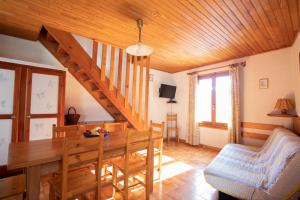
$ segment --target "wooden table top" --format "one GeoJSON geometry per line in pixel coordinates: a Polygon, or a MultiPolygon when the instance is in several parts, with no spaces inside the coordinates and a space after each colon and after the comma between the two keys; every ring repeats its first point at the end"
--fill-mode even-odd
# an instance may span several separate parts
{"type": "MultiPolygon", "coordinates": [[[[50,139],[45,139],[43,140],[38,140],[26,142],[16,143],[12,143],[9,145],[8,162],[7,168],[10,170],[22,168],[38,165],[41,165],[47,163],[56,161],[60,161],[62,159],[63,143],[63,139],[58,139],[54,140],[50,139]]],[[[104,139],[104,155],[118,150],[124,151],[126,143],[125,134],[119,133],[112,133],[109,137],[104,139]]],[[[162,139],[162,135],[153,132],[153,140],[162,139]]]]}

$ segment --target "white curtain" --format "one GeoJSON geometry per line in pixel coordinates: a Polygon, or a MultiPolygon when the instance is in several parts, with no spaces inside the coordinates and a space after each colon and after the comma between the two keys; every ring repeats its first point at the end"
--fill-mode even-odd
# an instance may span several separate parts
{"type": "Polygon", "coordinates": [[[200,143],[200,128],[196,120],[196,116],[197,110],[196,105],[197,99],[196,101],[197,95],[197,87],[198,79],[197,75],[191,75],[189,78],[189,100],[188,119],[188,132],[186,135],[186,142],[192,145],[199,145],[200,143]]]}
{"type": "Polygon", "coordinates": [[[230,121],[228,125],[229,133],[229,142],[232,143],[241,143],[241,127],[240,106],[240,67],[245,66],[245,62],[242,63],[239,63],[231,65],[230,68],[229,73],[231,81],[231,113],[230,121]]]}

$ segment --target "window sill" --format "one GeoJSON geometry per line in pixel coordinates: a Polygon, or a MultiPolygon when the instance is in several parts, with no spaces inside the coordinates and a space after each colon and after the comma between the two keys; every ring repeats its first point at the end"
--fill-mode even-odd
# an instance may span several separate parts
{"type": "Polygon", "coordinates": [[[228,130],[228,125],[224,123],[217,123],[205,122],[201,122],[197,125],[199,125],[199,127],[211,128],[215,129],[228,130]]]}

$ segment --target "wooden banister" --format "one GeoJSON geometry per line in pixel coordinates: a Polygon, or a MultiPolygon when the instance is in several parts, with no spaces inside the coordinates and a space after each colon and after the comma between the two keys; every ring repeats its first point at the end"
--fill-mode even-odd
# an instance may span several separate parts
{"type": "Polygon", "coordinates": [[[103,43],[102,48],[102,55],[101,70],[101,81],[105,81],[106,75],[105,76],[106,72],[106,63],[107,49],[107,45],[103,43]]]}
{"type": "Polygon", "coordinates": [[[112,91],[114,87],[114,83],[115,69],[115,49],[112,45],[111,47],[111,53],[110,66],[110,70],[109,85],[109,90],[112,91]]]}

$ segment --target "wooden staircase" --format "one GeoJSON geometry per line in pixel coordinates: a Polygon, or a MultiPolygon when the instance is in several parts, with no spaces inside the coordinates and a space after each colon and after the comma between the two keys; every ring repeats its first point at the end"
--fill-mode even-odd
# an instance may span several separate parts
{"type": "Polygon", "coordinates": [[[101,68],[97,65],[98,45],[98,41],[93,41],[93,48],[92,59],[71,34],[63,31],[58,30],[48,27],[44,27],[41,32],[39,39],[42,44],[55,56],[60,63],[68,69],[68,70],[110,115],[117,121],[128,121],[130,125],[138,130],[143,130],[148,128],[148,105],[149,83],[149,73],[150,57],[137,57],[126,54],[126,66],[123,66],[123,49],[119,49],[119,59],[116,65],[114,59],[117,47],[111,46],[111,53],[109,78],[105,75],[107,67],[106,61],[107,53],[107,44],[102,43],[101,68]],[[126,67],[125,84],[122,85],[123,67],[126,67]],[[114,84],[115,80],[115,69],[118,73],[116,83],[116,85],[114,84]],[[131,98],[131,102],[129,101],[130,87],[132,87],[131,98]],[[125,94],[122,96],[122,87],[125,87],[125,94]],[[139,78],[137,79],[137,70],[139,66],[139,78]],[[130,72],[132,72],[132,81],[130,81],[130,72]],[[146,70],[145,76],[144,74],[144,70],[146,70]],[[139,93],[137,97],[137,89],[139,93]],[[138,86],[137,81],[139,81],[138,86]]]}

